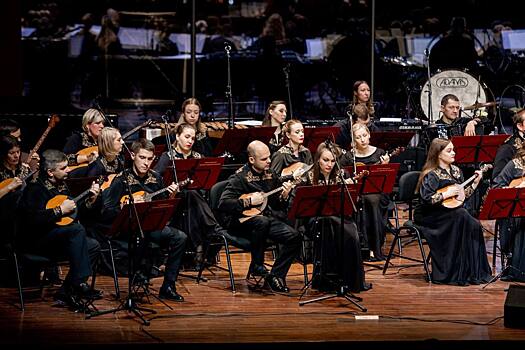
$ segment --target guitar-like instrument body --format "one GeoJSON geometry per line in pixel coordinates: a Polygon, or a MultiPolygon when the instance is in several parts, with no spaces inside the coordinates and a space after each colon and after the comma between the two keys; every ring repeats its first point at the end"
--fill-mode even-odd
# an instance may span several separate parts
{"type": "MultiPolygon", "coordinates": [[[[15,179],[16,178],[9,178],[0,182],[0,189],[2,189],[6,187],[12,183],[15,179]]],[[[24,183],[28,178],[29,178],[35,174],[38,170],[33,170],[35,171],[32,171],[26,175],[22,177],[21,178],[24,183]]]]}
{"type": "MultiPolygon", "coordinates": [[[[52,209],[57,207],[61,205],[64,201],[68,199],[72,199],[76,203],[83,199],[90,194],[91,187],[80,194],[76,197],[72,198],[66,195],[58,195],[50,199],[46,204],[46,209],[52,209]]],[[[76,218],[78,211],[76,208],[75,211],[71,213],[66,216],[61,217],[56,223],[59,226],[65,226],[70,224],[74,222],[76,218]]],[[[95,181],[100,185],[106,180],[105,176],[101,176],[95,181]]]]}
{"type": "MultiPolygon", "coordinates": [[[[151,201],[154,197],[166,191],[167,191],[169,186],[167,186],[167,187],[151,193],[147,193],[147,192],[143,190],[135,192],[132,195],[135,201],[140,201],[147,202],[151,201]]],[[[179,190],[194,181],[189,178],[186,179],[177,183],[178,188],[179,190]]],[[[123,204],[127,204],[129,201],[129,195],[126,195],[121,198],[120,203],[123,204]]]]}
{"type": "MultiPolygon", "coordinates": [[[[98,146],[89,146],[91,147],[87,147],[80,150],[76,153],[78,157],[79,156],[81,155],[84,156],[88,156],[92,154],[98,154],[98,146]]],[[[68,166],[69,170],[71,171],[80,168],[88,166],[89,164],[88,162],[84,162],[79,164],[75,165],[68,166]]]]}
{"type": "MultiPolygon", "coordinates": [[[[398,147],[393,150],[388,152],[382,157],[386,156],[390,157],[398,155],[403,152],[405,151],[405,147],[398,147]]],[[[367,165],[361,162],[356,162],[356,166],[364,166],[367,165]]],[[[380,160],[376,162],[372,164],[375,165],[381,164],[381,160],[380,160]]]]}
{"type": "MultiPolygon", "coordinates": [[[[443,200],[442,204],[444,207],[452,209],[460,207],[464,203],[465,195],[464,188],[474,180],[477,176],[479,175],[475,174],[469,178],[461,184],[453,184],[437,190],[437,193],[442,193],[446,192],[450,188],[458,188],[459,192],[458,196],[451,197],[443,200]]],[[[484,172],[492,168],[492,165],[486,164],[480,167],[480,171],[484,172]]]]}

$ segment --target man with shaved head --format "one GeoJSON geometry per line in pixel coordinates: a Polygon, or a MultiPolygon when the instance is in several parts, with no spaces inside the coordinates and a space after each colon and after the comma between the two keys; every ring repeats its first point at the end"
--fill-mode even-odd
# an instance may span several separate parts
{"type": "Polygon", "coordinates": [[[270,169],[270,151],[267,145],[257,140],[248,144],[248,162],[233,175],[229,178],[229,182],[221,196],[219,203],[220,216],[223,222],[223,227],[227,227],[233,235],[244,237],[251,241],[251,256],[250,273],[255,276],[264,276],[267,285],[275,292],[287,293],[289,290],[286,284],[286,276],[291,265],[300,250],[301,240],[299,233],[279,218],[286,207],[289,194],[293,184],[289,182],[282,183],[278,175],[270,169]],[[279,253],[270,272],[264,267],[264,254],[267,238],[280,244],[279,253]],[[263,194],[275,189],[282,185],[284,189],[268,197],[268,204],[261,215],[251,216],[246,221],[238,220],[246,218],[242,211],[261,205],[265,199],[263,194]],[[240,199],[244,194],[252,194],[248,197],[240,199]]]}

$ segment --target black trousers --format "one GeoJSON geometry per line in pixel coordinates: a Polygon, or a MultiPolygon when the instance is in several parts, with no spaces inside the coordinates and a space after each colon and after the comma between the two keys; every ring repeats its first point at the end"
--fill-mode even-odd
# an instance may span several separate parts
{"type": "Polygon", "coordinates": [[[168,251],[168,258],[166,264],[166,268],[164,276],[164,284],[174,284],[177,279],[179,272],[182,258],[184,253],[187,237],[187,235],[182,231],[167,225],[163,230],[155,231],[146,234],[146,241],[149,240],[163,247],[167,247],[168,251]]]}
{"type": "Polygon", "coordinates": [[[69,225],[57,227],[48,232],[45,236],[40,239],[37,250],[42,255],[55,259],[67,259],[69,263],[70,268],[65,280],[69,283],[74,284],[78,284],[86,281],[92,274],[92,266],[97,262],[100,252],[100,244],[94,239],[87,237],[85,228],[80,223],[74,223],[69,225]]]}
{"type": "Polygon", "coordinates": [[[231,234],[249,239],[251,243],[251,251],[252,263],[260,265],[264,264],[264,254],[266,247],[266,242],[268,239],[279,244],[279,252],[270,274],[284,279],[286,276],[290,267],[300,250],[301,246],[301,236],[295,229],[280,220],[270,216],[256,216],[243,223],[239,223],[236,219],[230,228],[231,234]]]}

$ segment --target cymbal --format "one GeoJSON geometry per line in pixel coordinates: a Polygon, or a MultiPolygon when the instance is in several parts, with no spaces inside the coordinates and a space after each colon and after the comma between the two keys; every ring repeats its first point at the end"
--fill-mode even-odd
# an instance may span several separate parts
{"type": "Polygon", "coordinates": [[[486,102],[484,103],[476,103],[472,105],[463,107],[463,110],[474,110],[486,107],[490,107],[498,105],[497,104],[497,102],[486,102]]]}

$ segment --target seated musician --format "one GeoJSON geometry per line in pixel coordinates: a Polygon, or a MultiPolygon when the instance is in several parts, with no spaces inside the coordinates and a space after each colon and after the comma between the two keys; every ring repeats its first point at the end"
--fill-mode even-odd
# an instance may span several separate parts
{"type": "Polygon", "coordinates": [[[97,183],[93,183],[90,190],[91,195],[87,199],[76,202],[70,199],[66,199],[60,204],[52,204],[58,195],[70,195],[64,180],[68,175],[67,158],[65,154],[57,150],[45,150],[42,155],[38,179],[29,183],[24,190],[19,204],[20,212],[17,242],[23,242],[24,248],[28,251],[55,258],[68,258],[70,267],[68,273],[60,289],[55,295],[56,300],[70,305],[72,296],[87,297],[100,297],[100,292],[92,289],[86,281],[92,274],[92,267],[98,259],[100,247],[97,241],[88,237],[84,227],[76,220],[67,225],[57,225],[57,221],[72,216],[78,208],[79,216],[94,207],[101,189],[97,183]]]}
{"type": "Polygon", "coordinates": [[[313,163],[312,156],[310,150],[303,146],[304,138],[304,129],[302,123],[298,120],[290,120],[285,123],[283,130],[288,139],[288,144],[281,147],[276,152],[272,154],[271,168],[277,175],[283,175],[282,173],[283,169],[287,168],[294,164],[299,163],[307,164],[308,165],[313,163]]]}
{"type": "MultiPolygon", "coordinates": [[[[498,220],[500,236],[500,241],[502,253],[508,257],[507,265],[513,267],[506,270],[501,280],[506,280],[525,281],[525,244],[524,240],[525,234],[525,222],[524,218],[507,218],[498,220]]],[[[522,145],[517,151],[513,159],[510,161],[493,181],[494,188],[506,188],[508,187],[521,188],[525,187],[524,175],[525,163],[525,149],[522,145]]]]}
{"type": "Polygon", "coordinates": [[[178,124],[186,123],[190,125],[194,128],[196,132],[195,139],[195,145],[194,147],[196,151],[205,156],[211,155],[212,151],[212,146],[208,137],[207,132],[207,127],[202,123],[201,116],[202,108],[200,102],[195,98],[188,98],[183,102],[180,116],[177,123],[178,124]]]}
{"type": "MultiPolygon", "coordinates": [[[[314,242],[317,257],[321,256],[324,273],[338,275],[351,292],[356,292],[371,289],[371,284],[365,283],[365,275],[363,267],[359,237],[354,220],[350,217],[345,218],[344,225],[343,238],[340,237],[340,228],[341,220],[339,216],[329,216],[331,217],[315,218],[311,219],[308,225],[310,230],[315,229],[314,224],[322,231],[320,239],[314,242]],[[343,247],[339,249],[342,241],[343,247]]],[[[328,185],[341,184],[342,179],[338,176],[335,168],[336,160],[340,155],[340,149],[335,144],[332,149],[322,142],[317,149],[313,167],[307,174],[306,185],[328,185]]],[[[318,271],[314,271],[313,287],[332,288],[335,286],[327,284],[328,280],[323,281],[318,271]]],[[[348,183],[352,180],[348,178],[344,181],[348,183]]],[[[310,232],[311,237],[316,232],[310,232]]]]}
{"type": "Polygon", "coordinates": [[[124,142],[120,133],[119,130],[111,127],[106,127],[101,130],[98,139],[98,155],[97,159],[88,165],[86,176],[94,176],[115,174],[122,171],[122,164],[118,157],[123,147],[124,142]]]}
{"type": "Polygon", "coordinates": [[[100,111],[90,108],[84,114],[82,120],[82,132],[75,132],[68,138],[62,152],[67,153],[68,161],[68,165],[73,166],[82,165],[82,167],[77,167],[71,172],[70,177],[81,177],[86,175],[87,165],[96,159],[98,152],[90,149],[97,147],[98,142],[98,138],[102,129],[104,128],[104,118],[100,111]],[[84,154],[86,152],[77,153],[84,150],[92,150],[84,154]]]}
{"type": "MultiPolygon", "coordinates": [[[[122,205],[121,202],[122,197],[128,194],[126,185],[130,186],[132,193],[143,191],[147,193],[155,192],[161,189],[165,188],[162,178],[158,173],[150,169],[154,156],[154,145],[149,141],[145,139],[140,139],[132,143],[131,147],[133,164],[131,168],[117,175],[112,182],[109,188],[103,192],[103,197],[102,220],[106,223],[112,223],[121,210],[122,205]]],[[[159,291],[159,298],[177,301],[183,301],[184,299],[181,295],[177,293],[175,283],[177,279],[186,242],[186,234],[183,232],[170,226],[166,226],[165,228],[159,231],[151,232],[145,232],[146,239],[162,245],[167,245],[169,251],[163,283],[159,291]]],[[[171,197],[175,196],[179,188],[174,182],[166,188],[171,197]]],[[[150,270],[149,266],[145,266],[141,272],[141,278],[147,279],[150,270]]],[[[164,192],[153,199],[161,199],[167,197],[164,192]]],[[[139,202],[144,200],[139,197],[134,202],[139,202]]]]}
{"type": "Polygon", "coordinates": [[[525,109],[521,109],[512,117],[513,123],[513,134],[498,148],[497,153],[495,157],[494,164],[494,168],[492,172],[492,179],[496,178],[507,164],[512,160],[519,149],[521,149],[523,143],[525,139],[525,109]]]}
{"type": "MultiPolygon", "coordinates": [[[[454,208],[449,208],[443,205],[444,201],[460,195],[460,189],[456,186],[446,187],[460,184],[464,181],[462,172],[457,166],[453,165],[455,158],[454,146],[449,140],[437,138],[431,142],[426,162],[421,173],[418,184],[418,188],[421,203],[416,207],[414,217],[416,224],[422,227],[422,232],[429,245],[432,264],[432,282],[436,283],[460,285],[477,284],[488,282],[491,278],[491,270],[488,262],[484,239],[480,222],[461,206],[454,208]],[[446,188],[444,192],[439,190],[446,188]]],[[[473,182],[464,188],[465,196],[469,197],[476,189],[481,179],[481,171],[478,170],[473,182]]]]}
{"type": "Polygon", "coordinates": [[[19,124],[15,120],[9,119],[0,120],[0,136],[7,135],[13,136],[18,142],[21,149],[21,161],[24,163],[28,163],[32,171],[38,169],[38,164],[40,160],[38,153],[33,153],[30,160],[28,160],[29,154],[23,151],[22,150],[23,143],[22,138],[22,130],[19,124]]]}
{"type": "Polygon", "coordinates": [[[360,103],[361,104],[351,105],[350,108],[352,108],[352,113],[349,117],[338,122],[333,126],[340,127],[340,131],[337,135],[336,142],[342,149],[347,150],[351,145],[351,125],[362,124],[366,126],[371,131],[378,131],[379,129],[372,121],[366,104],[360,103]],[[352,123],[350,123],[350,116],[352,119],[352,123]]]}
{"type": "Polygon", "coordinates": [[[257,140],[251,142],[248,146],[248,162],[229,178],[229,182],[221,196],[218,208],[222,214],[223,222],[231,234],[248,238],[251,243],[251,260],[250,271],[252,275],[265,276],[266,282],[273,291],[280,292],[289,292],[286,282],[286,276],[291,265],[300,250],[301,238],[297,231],[277,217],[278,212],[286,209],[288,196],[292,187],[290,181],[282,184],[283,190],[268,197],[268,208],[260,215],[254,216],[241,223],[239,219],[243,218],[243,211],[253,206],[260,206],[264,200],[263,193],[276,189],[281,184],[278,177],[270,168],[270,149],[263,143],[257,140]],[[280,244],[279,254],[270,272],[264,267],[264,255],[267,238],[280,244]],[[239,198],[246,194],[252,194],[244,198],[239,198]]]}
{"type": "Polygon", "coordinates": [[[464,116],[460,116],[460,102],[458,96],[451,94],[447,94],[441,99],[440,107],[442,114],[441,118],[436,121],[436,124],[446,125],[451,127],[448,132],[448,137],[457,136],[474,136],[477,134],[483,134],[482,121],[480,117],[476,117],[472,119],[464,116]]]}
{"type": "Polygon", "coordinates": [[[262,126],[271,126],[276,128],[274,135],[269,142],[270,150],[272,154],[276,151],[282,146],[282,142],[283,134],[282,126],[286,119],[287,111],[286,103],[283,101],[277,100],[271,102],[266,111],[262,122],[262,126]]]}
{"type": "MultiPolygon", "coordinates": [[[[188,227],[188,232],[192,244],[195,250],[195,257],[196,269],[199,269],[204,260],[203,254],[204,250],[203,244],[205,238],[211,233],[219,233],[223,230],[217,222],[213,213],[207,202],[199,192],[195,190],[185,190],[183,187],[179,192],[179,197],[183,199],[178,208],[188,211],[189,221],[180,214],[176,220],[176,227],[188,227]]],[[[154,169],[157,173],[162,174],[172,165],[172,160],[201,158],[201,154],[193,150],[195,139],[195,129],[189,124],[183,123],[178,125],[175,134],[175,141],[172,148],[172,155],[167,152],[163,152],[158,163],[156,164],[154,169]]]]}
{"type": "MultiPolygon", "coordinates": [[[[360,226],[364,246],[370,250],[370,261],[379,261],[385,259],[382,249],[385,239],[385,229],[387,222],[387,209],[389,202],[388,196],[381,194],[367,194],[362,196],[362,201],[363,209],[361,213],[363,215],[361,228],[360,226]]],[[[355,155],[355,161],[357,165],[362,164],[366,165],[383,164],[387,164],[390,160],[389,156],[383,149],[370,145],[370,133],[365,124],[354,124],[353,129],[353,134],[355,146],[351,151],[345,153],[341,158],[340,163],[343,167],[353,165],[355,155]]]]}

